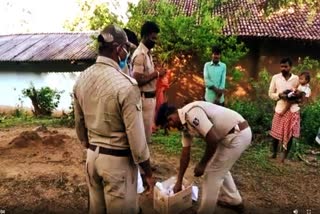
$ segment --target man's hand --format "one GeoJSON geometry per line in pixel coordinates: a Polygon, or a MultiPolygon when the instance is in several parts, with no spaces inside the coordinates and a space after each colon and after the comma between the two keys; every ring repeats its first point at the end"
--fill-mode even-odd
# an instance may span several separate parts
{"type": "Polygon", "coordinates": [[[284,93],[281,93],[278,95],[280,99],[286,99],[287,97],[288,96],[284,93]]]}
{"type": "Polygon", "coordinates": [[[182,184],[180,182],[176,182],[175,187],[174,185],[173,192],[175,193],[180,192],[182,189],[182,184]]]}
{"type": "Polygon", "coordinates": [[[223,94],[225,90],[224,89],[220,89],[214,86],[212,86],[208,88],[212,90],[216,93],[217,97],[219,97],[220,98],[223,94]]]}
{"type": "Polygon", "coordinates": [[[220,103],[220,99],[216,98],[213,103],[219,105],[220,103]]]}
{"type": "Polygon", "coordinates": [[[148,176],[150,177],[146,177],[147,188],[146,189],[146,194],[149,195],[151,194],[152,195],[155,183],[154,177],[152,176],[148,176]]]}
{"type": "Polygon", "coordinates": [[[201,163],[200,161],[195,168],[194,171],[194,175],[195,177],[199,177],[203,175],[206,167],[206,165],[201,163]]]}

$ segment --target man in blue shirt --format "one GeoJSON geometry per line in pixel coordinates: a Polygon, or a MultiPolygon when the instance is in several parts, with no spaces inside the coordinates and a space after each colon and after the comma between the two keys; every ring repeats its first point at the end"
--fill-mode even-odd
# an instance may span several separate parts
{"type": "Polygon", "coordinates": [[[226,73],[226,64],[220,61],[221,53],[221,52],[220,48],[214,46],[212,49],[212,61],[205,63],[204,67],[204,71],[205,95],[205,101],[213,103],[224,106],[224,93],[225,89],[226,73]]]}

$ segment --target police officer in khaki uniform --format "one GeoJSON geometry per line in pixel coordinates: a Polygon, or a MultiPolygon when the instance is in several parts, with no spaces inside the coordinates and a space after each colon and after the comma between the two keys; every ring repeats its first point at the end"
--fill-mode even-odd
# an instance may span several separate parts
{"type": "Polygon", "coordinates": [[[137,81],[140,88],[142,99],[142,104],[144,125],[146,138],[148,143],[151,143],[152,127],[154,121],[156,102],[156,84],[157,78],[162,77],[166,73],[164,70],[159,72],[155,71],[153,61],[151,54],[151,49],[155,46],[158,35],[160,30],[156,23],[148,21],[144,23],[141,29],[141,37],[142,39],[138,47],[133,54],[132,58],[132,62],[133,76],[137,81]]]}
{"type": "Polygon", "coordinates": [[[166,125],[183,130],[182,139],[182,145],[183,145],[180,163],[180,167],[177,182],[174,187],[174,192],[179,192],[182,187],[182,182],[184,174],[188,166],[190,158],[190,148],[193,136],[199,136],[204,138],[206,142],[206,149],[204,155],[194,170],[194,175],[197,177],[204,174],[204,179],[202,187],[202,198],[198,213],[213,213],[217,202],[221,205],[231,208],[239,213],[243,213],[244,209],[242,199],[238,191],[231,175],[230,170],[234,164],[240,157],[244,150],[250,145],[252,136],[251,130],[246,120],[241,115],[234,111],[218,105],[202,101],[195,101],[177,110],[175,107],[169,106],[160,109],[157,116],[166,120],[160,120],[162,124],[156,125],[166,125]]]}
{"type": "Polygon", "coordinates": [[[138,213],[139,209],[137,191],[137,163],[144,170],[148,187],[152,190],[154,184],[149,159],[149,151],[143,128],[142,108],[140,92],[136,81],[123,73],[119,66],[120,62],[126,59],[130,44],[123,29],[113,25],[110,25],[102,31],[98,37],[99,49],[99,55],[95,64],[84,71],[79,77],[74,86],[74,99],[76,130],[78,137],[83,144],[87,145],[86,175],[90,198],[89,213],[95,214],[106,213],[138,213]]]}

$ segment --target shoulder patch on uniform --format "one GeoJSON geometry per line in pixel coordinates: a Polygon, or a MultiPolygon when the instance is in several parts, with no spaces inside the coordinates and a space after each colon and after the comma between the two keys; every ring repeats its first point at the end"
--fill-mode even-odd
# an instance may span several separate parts
{"type": "Polygon", "coordinates": [[[195,117],[192,123],[193,123],[194,126],[198,126],[200,122],[198,118],[195,117]]]}

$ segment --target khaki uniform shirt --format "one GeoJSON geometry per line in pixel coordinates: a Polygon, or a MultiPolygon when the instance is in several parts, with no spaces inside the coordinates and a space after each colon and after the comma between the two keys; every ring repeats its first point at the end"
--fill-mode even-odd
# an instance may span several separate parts
{"type": "Polygon", "coordinates": [[[74,92],[75,98],[74,100],[76,128],[79,139],[82,141],[86,140],[83,131],[86,127],[88,131],[88,140],[90,144],[115,149],[125,149],[130,148],[132,153],[133,158],[136,163],[140,163],[149,159],[149,151],[146,140],[142,116],[141,98],[139,89],[136,81],[123,73],[117,63],[110,58],[99,56],[95,64],[88,68],[80,75],[74,86],[74,92]]]}
{"type": "MultiPolygon", "coordinates": [[[[152,57],[149,49],[141,42],[138,47],[134,52],[132,56],[132,64],[133,74],[136,73],[144,74],[148,75],[154,72],[154,65],[152,57]]],[[[140,87],[141,92],[147,92],[156,91],[156,83],[157,79],[155,79],[140,87]]]]}
{"type": "Polygon", "coordinates": [[[237,124],[245,120],[240,114],[230,109],[204,101],[196,101],[189,104],[178,110],[179,117],[184,127],[184,130],[182,136],[182,143],[184,147],[190,146],[192,141],[192,136],[199,136],[205,138],[208,133],[213,126],[213,130],[216,136],[216,139],[221,140],[225,137],[232,128],[236,127],[237,124]]]}
{"type": "MultiPolygon", "coordinates": [[[[270,98],[277,101],[276,107],[275,108],[275,112],[279,113],[283,112],[282,111],[286,106],[286,101],[282,99],[279,99],[279,93],[281,93],[288,89],[290,90],[295,89],[298,87],[299,83],[299,77],[296,75],[292,74],[290,78],[287,80],[283,77],[282,73],[280,73],[273,76],[270,84],[269,91],[268,93],[270,98]]],[[[292,112],[296,112],[300,109],[298,105],[299,104],[292,104],[290,108],[291,113],[292,112]]]]}

